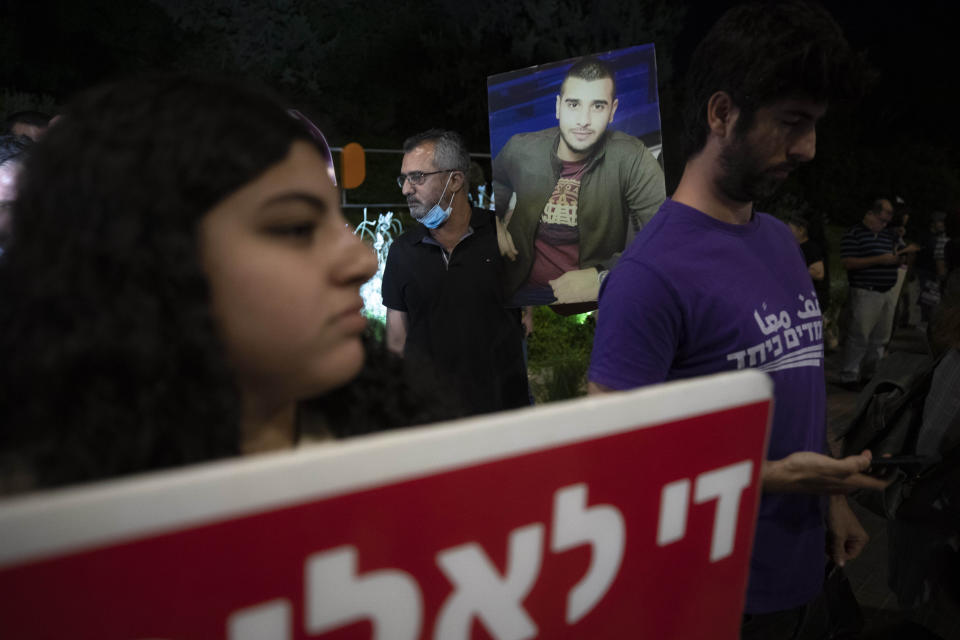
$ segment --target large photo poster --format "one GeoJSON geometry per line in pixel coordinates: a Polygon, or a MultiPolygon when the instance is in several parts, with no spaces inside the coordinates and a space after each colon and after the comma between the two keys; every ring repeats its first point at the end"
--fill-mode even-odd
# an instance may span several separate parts
{"type": "Polygon", "coordinates": [[[648,44],[556,62],[488,77],[488,96],[495,209],[501,224],[499,242],[506,261],[506,287],[513,306],[551,305],[559,313],[577,313],[595,308],[600,283],[638,230],[653,216],[665,197],[661,133],[654,45],[648,44]]]}

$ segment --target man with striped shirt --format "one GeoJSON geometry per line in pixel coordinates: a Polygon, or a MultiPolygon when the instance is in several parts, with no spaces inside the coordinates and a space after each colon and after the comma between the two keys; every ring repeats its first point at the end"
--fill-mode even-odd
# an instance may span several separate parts
{"type": "Polygon", "coordinates": [[[859,389],[862,380],[869,380],[891,334],[895,304],[887,292],[896,284],[899,265],[897,234],[886,228],[893,215],[893,206],[886,198],[877,198],[864,216],[861,222],[846,232],[841,241],[841,262],[847,272],[849,287],[847,314],[849,321],[840,380],[841,386],[859,389]]]}

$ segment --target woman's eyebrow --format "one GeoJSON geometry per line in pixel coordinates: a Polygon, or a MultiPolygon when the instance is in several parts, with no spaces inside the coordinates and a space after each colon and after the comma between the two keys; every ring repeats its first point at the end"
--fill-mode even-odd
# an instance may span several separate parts
{"type": "Polygon", "coordinates": [[[318,213],[323,213],[327,211],[329,207],[326,201],[310,193],[297,191],[293,192],[283,193],[275,196],[267,200],[262,204],[261,208],[266,208],[273,205],[282,204],[289,202],[302,202],[317,210],[318,213]]]}

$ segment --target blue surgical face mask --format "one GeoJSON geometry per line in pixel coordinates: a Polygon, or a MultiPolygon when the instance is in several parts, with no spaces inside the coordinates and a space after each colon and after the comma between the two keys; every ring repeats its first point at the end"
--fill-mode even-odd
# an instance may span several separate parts
{"type": "Polygon", "coordinates": [[[448,207],[444,209],[440,205],[452,174],[451,172],[448,177],[442,193],[438,201],[419,221],[429,229],[434,229],[440,226],[448,219],[452,212],[452,197],[448,207]]]}

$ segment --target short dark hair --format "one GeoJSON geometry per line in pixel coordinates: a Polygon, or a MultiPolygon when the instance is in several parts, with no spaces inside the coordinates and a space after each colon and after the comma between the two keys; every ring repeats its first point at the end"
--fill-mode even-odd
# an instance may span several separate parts
{"type": "Polygon", "coordinates": [[[47,127],[52,117],[44,112],[29,110],[25,110],[9,114],[4,121],[4,132],[10,132],[15,124],[25,124],[40,127],[47,127]]]}
{"type": "Polygon", "coordinates": [[[565,84],[568,78],[576,78],[588,81],[594,81],[609,78],[612,83],[612,96],[616,98],[616,82],[614,74],[609,65],[597,58],[589,56],[581,59],[577,62],[568,70],[560,87],[560,94],[563,94],[565,84]]]}
{"type": "Polygon", "coordinates": [[[433,162],[438,169],[449,169],[463,172],[466,189],[469,190],[470,156],[462,136],[455,131],[433,128],[410,137],[404,141],[402,149],[405,154],[428,142],[434,144],[433,162]]]}
{"type": "Polygon", "coordinates": [[[839,26],[823,7],[800,0],[787,0],[779,2],[754,2],[735,7],[726,12],[698,45],[692,57],[688,72],[684,106],[685,136],[685,157],[690,157],[703,149],[709,131],[706,119],[706,111],[710,96],[719,91],[726,92],[741,111],[737,127],[742,131],[751,124],[757,109],[781,99],[799,97],[822,102],[858,96],[862,88],[863,73],[839,26]]]}

